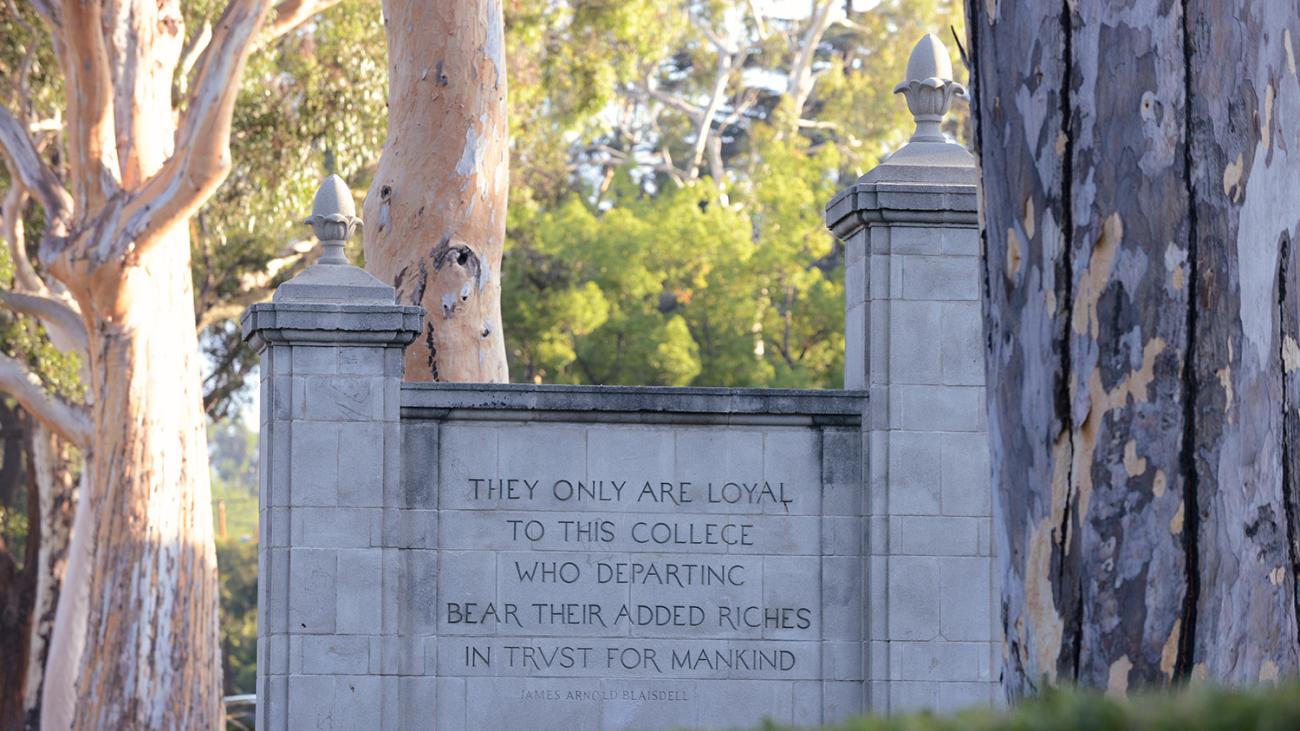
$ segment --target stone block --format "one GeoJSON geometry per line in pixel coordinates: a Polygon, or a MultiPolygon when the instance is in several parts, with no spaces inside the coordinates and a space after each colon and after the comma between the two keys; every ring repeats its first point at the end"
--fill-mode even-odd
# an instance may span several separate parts
{"type": "MultiPolygon", "coordinates": [[[[534,472],[548,478],[553,475],[557,478],[597,480],[621,480],[633,483],[646,480],[669,480],[676,470],[674,429],[662,427],[620,427],[611,428],[594,428],[583,431],[559,430],[560,442],[557,446],[558,452],[540,461],[534,472]],[[564,467],[551,461],[551,457],[564,461],[564,467]],[[575,469],[581,471],[585,464],[585,474],[575,474],[575,469]],[[585,443],[580,440],[585,433],[585,443]]],[[[588,505],[569,504],[562,506],[567,509],[579,509],[592,506],[588,505]]],[[[536,436],[540,443],[547,441],[538,429],[536,436]]],[[[503,461],[507,458],[503,444],[503,461]]],[[[533,447],[524,447],[529,453],[533,447]]]]}
{"type": "Polygon", "coordinates": [[[941,560],[931,557],[894,556],[890,559],[888,587],[889,640],[932,640],[940,635],[940,602],[942,598],[939,566],[941,560]]]}
{"type": "Polygon", "coordinates": [[[873,640],[866,642],[866,653],[868,678],[885,680],[890,677],[889,671],[890,661],[890,650],[892,643],[886,641],[873,640]]]}
{"type": "Polygon", "coordinates": [[[843,556],[861,556],[864,538],[863,520],[857,517],[846,517],[828,516],[822,518],[822,550],[824,555],[843,556]]]}
{"type": "Polygon", "coordinates": [[[913,431],[895,431],[888,434],[888,474],[889,512],[894,515],[916,514],[925,515],[941,513],[941,443],[937,434],[913,431]]]}
{"type": "Polygon", "coordinates": [[[889,556],[870,556],[865,560],[867,573],[865,583],[865,591],[867,603],[867,610],[865,620],[867,627],[866,637],[870,640],[889,640],[889,614],[890,610],[889,595],[889,556]]]}
{"type": "Polygon", "coordinates": [[[942,319],[943,311],[939,303],[922,301],[896,301],[891,303],[889,351],[890,382],[897,384],[939,384],[944,382],[942,351],[945,346],[943,337],[938,336],[943,326],[942,319]]]}
{"type": "Polygon", "coordinates": [[[312,420],[335,421],[367,421],[383,419],[383,378],[359,376],[309,376],[294,379],[295,390],[293,408],[295,418],[312,420]]]}
{"type": "Polygon", "coordinates": [[[438,511],[428,510],[393,510],[383,510],[383,528],[382,535],[373,545],[405,549],[433,549],[437,547],[437,533],[438,511]]]}
{"type": "Polygon", "coordinates": [[[892,552],[896,555],[954,556],[977,556],[979,522],[978,518],[938,516],[895,516],[890,519],[890,541],[892,552]]]}
{"type": "Polygon", "coordinates": [[[888,681],[869,681],[867,684],[867,711],[873,714],[881,715],[888,714],[890,707],[890,691],[891,683],[888,681]]]}
{"type": "Polygon", "coordinates": [[[793,496],[793,503],[785,506],[767,503],[763,507],[764,512],[812,515],[820,513],[822,508],[820,487],[822,468],[820,432],[809,429],[785,429],[767,431],[764,436],[764,448],[762,470],[763,479],[769,482],[774,488],[783,482],[787,496],[793,496]]]}
{"type": "Polygon", "coordinates": [[[339,432],[338,461],[338,501],[340,505],[378,508],[384,506],[385,446],[385,425],[377,422],[345,422],[338,425],[339,432]]]}
{"type": "Polygon", "coordinates": [[[977,301],[980,297],[980,274],[978,257],[951,256],[899,256],[895,257],[903,260],[903,285],[901,290],[903,299],[920,300],[958,300],[977,301]]]}
{"type": "MultiPolygon", "coordinates": [[[[882,300],[878,299],[871,302],[868,309],[867,336],[868,363],[869,369],[867,387],[887,386],[891,381],[890,363],[891,343],[890,344],[892,306],[897,300],[882,300]]],[[[899,420],[891,418],[891,412],[879,411],[879,417],[888,419],[887,423],[897,424],[899,420]]],[[[879,410],[873,397],[869,411],[879,410]]]]}
{"type": "MultiPolygon", "coordinates": [[[[756,429],[732,429],[711,427],[678,428],[673,436],[674,466],[668,480],[691,482],[696,494],[702,495],[708,482],[720,487],[728,481],[752,482],[764,477],[773,477],[762,473],[764,432],[756,429]]],[[[750,512],[750,506],[734,506],[697,501],[689,506],[682,506],[694,512],[750,512]]],[[[761,505],[751,511],[760,512],[761,505]]]]}
{"type": "Polygon", "coordinates": [[[332,635],[310,635],[301,637],[301,672],[308,675],[353,674],[365,674],[369,672],[369,638],[365,636],[332,634],[332,635]]]}
{"type": "Polygon", "coordinates": [[[261,545],[269,547],[288,547],[291,543],[291,517],[293,513],[292,509],[281,507],[264,507],[259,512],[259,541],[261,545]]]}
{"type": "Polygon", "coordinates": [[[338,454],[339,448],[338,425],[326,422],[294,422],[292,429],[290,460],[292,473],[292,485],[288,503],[297,506],[336,506],[338,502],[338,454]]]}
{"type": "Polygon", "coordinates": [[[437,700],[433,708],[438,729],[463,729],[468,728],[466,679],[460,678],[438,677],[436,681],[436,688],[437,700]]]}
{"type": "Polygon", "coordinates": [[[315,731],[340,728],[335,722],[333,705],[334,697],[334,677],[327,675],[292,675],[287,677],[287,718],[289,731],[315,731]]]}
{"type": "Polygon", "coordinates": [[[288,716],[289,707],[288,696],[288,678],[283,675],[271,675],[260,672],[257,679],[257,694],[261,702],[256,705],[256,728],[277,730],[290,728],[288,716]]]}
{"type": "MultiPolygon", "coordinates": [[[[593,466],[588,463],[588,429],[583,426],[564,424],[521,424],[500,427],[497,431],[497,465],[500,478],[525,477],[539,480],[544,489],[561,479],[575,480],[594,479],[595,475],[584,474],[593,466]]],[[[600,464],[601,469],[612,469],[612,465],[600,464]]],[[[506,507],[506,500],[494,507],[506,507]]],[[[491,451],[481,451],[485,459],[491,451]]],[[[671,459],[667,469],[671,471],[671,459]]]]}
{"type": "Polygon", "coordinates": [[[887,255],[891,250],[891,243],[892,227],[885,225],[872,225],[867,228],[870,236],[870,250],[873,255],[887,255]]]}
{"type": "Polygon", "coordinates": [[[343,549],[337,552],[337,590],[336,631],[340,633],[365,634],[379,634],[383,631],[376,612],[383,602],[383,588],[381,559],[382,549],[343,549]]]}
{"type": "Polygon", "coordinates": [[[335,622],[337,567],[336,552],[332,550],[294,548],[289,550],[288,623],[289,631],[296,633],[331,633],[335,631],[335,622]]]}
{"type": "Polygon", "coordinates": [[[328,375],[338,373],[338,347],[331,346],[295,345],[292,348],[292,373],[296,376],[312,374],[323,374],[328,375]]]}
{"type": "Polygon", "coordinates": [[[334,681],[332,702],[333,712],[333,723],[331,728],[341,731],[373,731],[384,727],[384,678],[380,676],[360,675],[332,675],[334,681]]]}
{"type": "Polygon", "coordinates": [[[821,606],[822,638],[826,640],[862,640],[864,622],[863,602],[864,584],[862,575],[863,559],[859,557],[822,557],[821,562],[821,606]]]}
{"type": "Polygon", "coordinates": [[[868,381],[868,367],[869,359],[867,333],[867,322],[870,306],[866,303],[847,306],[845,321],[845,368],[844,388],[852,390],[866,389],[868,381]]]}
{"type": "Polygon", "coordinates": [[[978,301],[965,302],[946,302],[935,306],[940,312],[940,327],[926,332],[940,332],[940,337],[936,339],[942,346],[940,357],[942,368],[942,383],[950,385],[984,386],[984,336],[981,306],[978,301]]]}
{"type": "Polygon", "coordinates": [[[379,515],[378,509],[301,507],[289,511],[285,509],[272,509],[275,515],[288,517],[293,546],[303,548],[362,548],[370,546],[372,525],[379,515]]]}
{"type": "Polygon", "coordinates": [[[974,257],[979,257],[981,248],[980,241],[980,232],[977,226],[962,226],[958,227],[945,227],[943,240],[944,244],[943,250],[944,254],[974,257]]]}
{"type": "Polygon", "coordinates": [[[822,677],[827,680],[849,681],[854,680],[860,681],[865,678],[864,669],[864,646],[862,642],[854,641],[831,641],[821,643],[822,668],[821,669],[822,677]]]}
{"type": "Polygon", "coordinates": [[[791,683],[793,699],[792,708],[793,717],[796,721],[805,723],[812,719],[823,719],[822,683],[818,681],[796,681],[791,683]]]}
{"type": "Polygon", "coordinates": [[[269,426],[267,432],[262,435],[263,444],[269,451],[263,451],[259,460],[259,494],[260,506],[288,506],[294,504],[293,474],[292,469],[293,442],[290,425],[283,423],[276,423],[269,426]]]}
{"type": "Polygon", "coordinates": [[[944,253],[944,242],[946,229],[941,227],[921,226],[893,225],[890,231],[891,252],[897,254],[938,255],[944,253]]]}
{"type": "MultiPolygon", "coordinates": [[[[368,664],[366,672],[373,675],[397,675],[401,673],[403,656],[411,653],[402,653],[404,647],[409,647],[413,644],[420,651],[419,643],[404,643],[396,636],[367,636],[368,644],[368,664]]],[[[417,661],[418,669],[406,674],[421,674],[423,662],[422,651],[417,661]]],[[[411,659],[407,658],[406,668],[412,667],[411,659]]]]}
{"type": "Polygon", "coordinates": [[[994,682],[950,682],[940,684],[937,701],[932,704],[937,713],[950,713],[973,708],[986,708],[996,705],[996,699],[1000,694],[999,685],[994,682]]]}
{"type": "Polygon", "coordinates": [[[936,641],[922,642],[896,642],[891,643],[891,658],[890,679],[905,681],[987,681],[990,675],[988,645],[983,643],[936,641]]]}
{"type": "Polygon", "coordinates": [[[939,563],[940,577],[940,595],[938,601],[941,618],[941,632],[943,637],[949,640],[985,642],[995,639],[990,630],[992,626],[991,562],[990,558],[954,558],[942,558],[939,563]]]}
{"type": "Polygon", "coordinates": [[[983,387],[899,385],[890,388],[891,407],[897,402],[901,421],[895,423],[902,428],[912,430],[970,432],[983,430],[985,426],[983,387]]]}
{"type": "Polygon", "coordinates": [[[825,514],[853,516],[862,515],[864,498],[863,465],[863,435],[859,429],[847,429],[827,428],[822,431],[822,481],[823,489],[822,508],[825,514]]]}
{"type": "Polygon", "coordinates": [[[866,258],[870,244],[868,230],[864,228],[851,235],[844,241],[845,247],[845,255],[846,265],[852,265],[866,258]]]}
{"type": "Polygon", "coordinates": [[[902,714],[926,710],[934,710],[940,694],[940,689],[943,683],[932,681],[904,681],[894,680],[889,683],[889,714],[902,714]]]}
{"type": "Polygon", "coordinates": [[[886,302],[898,296],[899,292],[891,287],[891,283],[893,268],[891,264],[891,257],[887,252],[875,254],[871,257],[867,272],[868,282],[867,289],[870,302],[886,302]]]}
{"type": "Polygon", "coordinates": [[[873,299],[878,302],[883,300],[896,301],[905,298],[904,285],[904,266],[908,257],[901,255],[889,255],[886,260],[889,266],[889,279],[888,298],[880,294],[880,290],[874,290],[873,299]]]}
{"type": "Polygon", "coordinates": [[[439,473],[440,429],[436,422],[410,421],[403,424],[401,428],[402,439],[401,498],[400,503],[388,506],[418,509],[432,509],[437,507],[436,499],[439,473]]]}
{"type": "MultiPolygon", "coordinates": [[[[437,689],[439,680],[432,677],[403,677],[398,680],[398,702],[393,710],[397,713],[397,731],[430,731],[434,726],[430,713],[437,710],[439,706],[437,689]]],[[[441,728],[464,728],[463,720],[460,725],[439,727],[441,728]]]]}
{"type": "Polygon", "coordinates": [[[987,436],[984,432],[967,433],[947,433],[940,436],[941,456],[942,512],[949,515],[988,516],[991,512],[991,481],[987,436]]]}
{"type": "Polygon", "coordinates": [[[265,634],[282,633],[288,631],[290,575],[289,568],[289,549],[263,546],[259,549],[258,607],[259,611],[259,635],[265,634]]]}
{"type": "Polygon", "coordinates": [[[862,682],[826,682],[822,683],[823,703],[823,722],[828,723],[839,723],[858,716],[865,712],[865,689],[862,682]]]}
{"type": "Polygon", "coordinates": [[[379,376],[385,375],[386,356],[388,348],[380,347],[354,347],[339,347],[337,359],[338,373],[346,375],[379,376]]]}
{"type": "Polygon", "coordinates": [[[868,285],[867,278],[868,268],[865,262],[859,265],[845,265],[845,303],[848,308],[864,304],[868,301],[868,285]]]}
{"type": "Polygon", "coordinates": [[[262,406],[267,410],[265,423],[280,422],[293,418],[293,407],[294,379],[289,376],[274,376],[269,379],[269,394],[263,391],[262,406]]]}
{"type": "Polygon", "coordinates": [[[869,555],[886,555],[889,551],[889,517],[885,515],[877,515],[866,519],[867,523],[866,534],[868,551],[869,555]]]}
{"type": "Polygon", "coordinates": [[[439,442],[438,495],[439,507],[485,509],[496,507],[497,502],[473,498],[473,479],[485,479],[502,477],[498,472],[498,429],[481,425],[450,422],[440,426],[439,442]]]}

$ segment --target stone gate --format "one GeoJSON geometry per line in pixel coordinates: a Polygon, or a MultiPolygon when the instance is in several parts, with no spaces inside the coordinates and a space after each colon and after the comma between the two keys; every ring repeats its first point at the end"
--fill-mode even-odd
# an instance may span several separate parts
{"type": "Polygon", "coordinates": [[[806,726],[862,713],[989,704],[996,699],[997,634],[983,384],[975,168],[970,154],[941,135],[938,125],[956,93],[945,48],[928,35],[913,53],[901,91],[918,122],[912,141],[830,203],[826,221],[847,248],[845,391],[403,383],[401,349],[421,331],[421,310],[393,303],[393,290],[345,261],[341,246],[356,221],[351,194],[333,177],[317,195],[311,220],[326,252],[317,264],[278,289],[273,302],[251,307],[243,319],[244,335],[261,354],[261,493],[258,671],[259,729],[631,729],[744,727],[765,718],[806,726]]]}

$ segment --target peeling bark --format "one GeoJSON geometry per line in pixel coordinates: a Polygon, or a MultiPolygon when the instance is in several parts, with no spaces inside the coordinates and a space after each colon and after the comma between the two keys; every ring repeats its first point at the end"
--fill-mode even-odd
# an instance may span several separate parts
{"type": "Polygon", "coordinates": [[[500,278],[508,186],[507,111],[502,9],[500,0],[475,0],[457,3],[433,3],[416,0],[384,0],[390,74],[388,138],[364,206],[366,267],[378,278],[395,285],[400,303],[425,306],[428,332],[405,350],[407,379],[476,382],[506,382],[508,374],[500,311],[500,278]]]}
{"type": "Polygon", "coordinates": [[[1296,474],[1288,436],[1297,433],[1300,308],[1291,243],[1300,228],[1300,203],[1293,194],[1300,167],[1287,153],[1300,147],[1300,97],[1291,40],[1300,29],[1294,9],[1277,3],[1063,0],[1047,3],[967,3],[982,186],[989,418],[1007,649],[1003,680],[1011,699],[1039,692],[1043,685],[1074,681],[1114,692],[1202,677],[1237,684],[1294,675],[1298,664],[1296,474]]]}

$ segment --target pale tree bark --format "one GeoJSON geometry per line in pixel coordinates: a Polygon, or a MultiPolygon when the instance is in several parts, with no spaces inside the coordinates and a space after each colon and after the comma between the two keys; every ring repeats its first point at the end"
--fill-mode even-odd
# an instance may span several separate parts
{"type": "Polygon", "coordinates": [[[39,517],[39,545],[35,559],[35,591],[30,611],[30,626],[25,667],[24,696],[25,728],[39,729],[40,708],[46,668],[72,533],[78,486],[72,467],[74,460],[70,443],[42,426],[37,426],[31,434],[32,486],[36,488],[39,517]]]}
{"type": "MultiPolygon", "coordinates": [[[[88,409],[59,399],[15,359],[0,358],[0,389],[14,396],[43,424],[85,451],[85,462],[70,544],[42,546],[42,555],[55,562],[66,549],[66,592],[49,585],[39,591],[34,630],[42,626],[39,651],[47,657],[42,690],[41,728],[217,728],[222,715],[217,586],[187,222],[228,173],[230,124],[242,67],[272,6],[270,0],[232,0],[189,59],[181,59],[185,36],[178,0],[68,0],[62,3],[34,2],[51,35],[66,88],[66,182],[49,166],[22,118],[0,108],[0,147],[22,190],[44,209],[47,228],[40,238],[39,272],[29,261],[19,265],[18,290],[2,297],[10,309],[40,319],[59,348],[84,349],[88,409]],[[172,104],[175,73],[194,65],[182,106],[172,104]],[[52,633],[48,629],[49,600],[58,595],[52,633]]],[[[287,3],[265,39],[286,31],[331,1],[287,3]]],[[[11,251],[26,256],[8,228],[11,251]]]]}
{"type": "Polygon", "coordinates": [[[1073,681],[1118,693],[1200,677],[1233,684],[1275,680],[1297,671],[1297,471],[1292,447],[1300,422],[1300,311],[1293,240],[1300,229],[1300,159],[1289,155],[1300,143],[1300,90],[1293,51],[1300,19],[1285,3],[1138,0],[1122,6],[1098,0],[1017,3],[971,0],[967,3],[974,81],[976,136],[982,183],[989,422],[999,556],[1004,574],[1002,617],[1007,643],[1002,681],[1013,699],[1073,681]]]}
{"type": "Polygon", "coordinates": [[[421,0],[387,0],[383,3],[389,60],[389,111],[387,140],[364,206],[366,268],[378,278],[394,285],[400,302],[425,306],[425,334],[406,349],[406,377],[411,380],[506,382],[508,374],[500,312],[501,268],[508,191],[507,88],[501,0],[467,0],[463,2],[425,2],[421,0]]]}

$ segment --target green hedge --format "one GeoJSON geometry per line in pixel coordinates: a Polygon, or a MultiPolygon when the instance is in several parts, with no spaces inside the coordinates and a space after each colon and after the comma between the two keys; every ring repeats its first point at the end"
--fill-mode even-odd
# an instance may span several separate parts
{"type": "MultiPolygon", "coordinates": [[[[831,728],[838,731],[1300,731],[1300,683],[1280,687],[1245,691],[1198,687],[1175,693],[1142,695],[1119,701],[1084,692],[1058,691],[1003,712],[973,711],[940,718],[927,713],[903,715],[889,718],[869,717],[831,728]]],[[[769,731],[785,728],[770,725],[765,727],[769,731]]]]}

